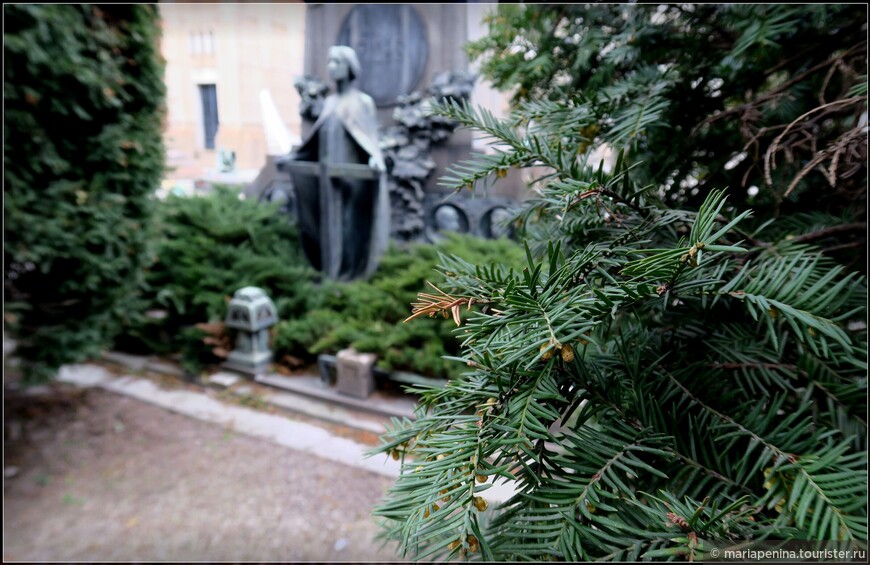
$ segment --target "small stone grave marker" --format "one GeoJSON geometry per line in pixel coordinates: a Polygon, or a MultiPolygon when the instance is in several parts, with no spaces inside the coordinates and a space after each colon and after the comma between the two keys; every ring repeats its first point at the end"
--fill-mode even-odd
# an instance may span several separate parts
{"type": "Polygon", "coordinates": [[[344,349],[337,354],[337,379],[336,388],[338,392],[359,398],[368,398],[374,390],[374,379],[373,368],[377,358],[375,354],[369,353],[359,353],[352,349],[344,349]]]}

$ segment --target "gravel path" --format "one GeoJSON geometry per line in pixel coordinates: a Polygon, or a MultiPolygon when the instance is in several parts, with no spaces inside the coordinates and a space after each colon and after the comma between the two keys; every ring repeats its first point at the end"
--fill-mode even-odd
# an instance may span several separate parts
{"type": "Polygon", "coordinates": [[[4,480],[3,561],[398,561],[396,554],[373,539],[378,530],[369,513],[391,483],[389,479],[214,426],[109,392],[95,389],[82,393],[81,401],[34,414],[6,413],[5,469],[17,468],[17,474],[4,480]],[[9,430],[9,422],[22,421],[21,429],[9,430]]]}

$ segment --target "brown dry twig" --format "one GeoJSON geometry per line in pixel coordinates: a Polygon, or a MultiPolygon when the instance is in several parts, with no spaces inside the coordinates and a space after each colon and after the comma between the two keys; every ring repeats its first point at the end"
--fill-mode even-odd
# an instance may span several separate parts
{"type": "Polygon", "coordinates": [[[832,143],[825,149],[816,153],[811,161],[804,166],[791,182],[784,193],[784,197],[788,196],[800,181],[804,177],[815,168],[823,163],[830,158],[830,165],[826,170],[822,165],[822,169],[830,186],[835,188],[837,179],[837,170],[840,163],[840,159],[844,152],[857,142],[866,144],[866,128],[854,128],[844,134],[832,143]]]}
{"type": "Polygon", "coordinates": [[[751,101],[719,112],[706,118],[692,129],[690,136],[694,137],[706,126],[727,116],[735,114],[741,114],[754,107],[758,107],[765,103],[782,95],[790,88],[816,72],[830,66],[835,66],[847,58],[866,51],[866,44],[860,43],[816,65],[797,75],[768,92],[751,101]]]}
{"type": "MultiPolygon", "coordinates": [[[[862,127],[855,127],[842,135],[822,150],[818,151],[813,146],[813,157],[799,172],[791,182],[785,192],[784,197],[788,196],[802,178],[815,168],[831,158],[831,166],[824,171],[826,178],[831,186],[836,185],[836,171],[839,164],[840,157],[847,148],[856,142],[866,144],[866,129],[862,127]]],[[[791,146],[796,144],[783,144],[786,135],[795,128],[803,127],[805,121],[815,114],[814,121],[818,121],[836,108],[843,108],[866,101],[866,96],[855,96],[849,98],[841,99],[819,106],[803,114],[789,124],[773,141],[764,156],[764,178],[769,187],[773,185],[771,173],[777,167],[774,159],[777,152],[785,151],[787,158],[791,153],[791,146]]]]}
{"type": "Polygon", "coordinates": [[[612,191],[602,187],[598,187],[586,191],[576,195],[574,197],[565,209],[565,213],[584,200],[594,196],[604,196],[609,197],[615,201],[623,204],[631,208],[643,216],[647,216],[648,212],[633,202],[612,191]]]}
{"type": "Polygon", "coordinates": [[[459,315],[460,309],[465,304],[469,310],[473,304],[485,304],[490,302],[484,299],[478,299],[471,297],[454,297],[443,291],[427,280],[427,284],[437,291],[439,294],[418,293],[418,297],[419,301],[412,304],[412,315],[404,320],[405,323],[415,318],[425,315],[432,317],[439,313],[448,318],[448,310],[452,315],[453,319],[457,326],[461,326],[461,320],[459,315]]]}

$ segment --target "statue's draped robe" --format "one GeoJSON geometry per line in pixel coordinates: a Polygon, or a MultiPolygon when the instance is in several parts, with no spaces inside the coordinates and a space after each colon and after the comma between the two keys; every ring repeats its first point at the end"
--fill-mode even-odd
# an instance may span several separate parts
{"type": "MultiPolygon", "coordinates": [[[[329,188],[325,203],[340,210],[340,233],[330,235],[335,240],[340,240],[340,250],[335,244],[328,254],[327,265],[323,264],[321,248],[321,223],[325,221],[325,212],[321,210],[320,179],[310,175],[291,173],[296,191],[300,234],[303,250],[313,266],[331,278],[346,280],[369,276],[376,269],[380,255],[387,248],[389,233],[389,199],[385,172],[372,180],[328,178],[329,188]]],[[[289,155],[291,160],[332,163],[368,165],[372,156],[383,164],[383,157],[378,143],[377,122],[374,103],[369,96],[356,89],[351,89],[341,94],[333,94],[326,98],[321,114],[301,143],[300,148],[289,155]]]]}

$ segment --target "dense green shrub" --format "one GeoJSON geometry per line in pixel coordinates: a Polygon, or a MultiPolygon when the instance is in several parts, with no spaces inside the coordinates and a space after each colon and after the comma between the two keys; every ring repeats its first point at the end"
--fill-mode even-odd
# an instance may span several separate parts
{"type": "Polygon", "coordinates": [[[326,282],[308,295],[304,315],[278,323],[274,345],[277,355],[289,354],[307,360],[320,353],[334,353],[350,345],[359,351],[377,353],[382,368],[407,370],[434,377],[446,377],[455,373],[455,364],[444,360],[441,356],[458,354],[458,341],[454,335],[455,323],[441,318],[421,320],[411,324],[400,323],[408,316],[408,304],[414,301],[417,293],[427,280],[437,283],[441,279],[434,270],[442,253],[477,261],[499,260],[509,265],[519,265],[522,259],[521,247],[511,240],[485,240],[471,236],[451,235],[438,245],[416,244],[405,250],[393,245],[383,257],[378,270],[369,280],[350,283],[326,282]]]}
{"type": "Polygon", "coordinates": [[[195,324],[221,322],[226,314],[227,304],[235,291],[245,286],[262,287],[275,302],[280,318],[294,318],[303,312],[306,297],[313,287],[315,273],[307,264],[298,245],[295,227],[277,212],[277,206],[239,199],[239,189],[217,185],[212,195],[199,197],[170,196],[158,205],[155,217],[156,259],[147,269],[145,297],[151,310],[163,310],[164,317],[155,319],[139,314],[116,343],[122,349],[168,353],[184,350],[187,365],[192,368],[215,358],[210,355],[211,348],[201,342],[206,333],[194,329],[195,324]]]}
{"type": "Polygon", "coordinates": [[[4,295],[7,326],[20,341],[18,353],[24,362],[25,377],[30,380],[48,378],[57,366],[97,353],[112,337],[135,306],[147,257],[147,244],[150,232],[150,196],[159,185],[164,166],[161,126],[164,99],[163,62],[158,50],[159,26],[156,5],[57,5],[17,4],[4,6],[4,295]]]}
{"type": "Polygon", "coordinates": [[[156,263],[150,269],[148,281],[161,305],[168,308],[171,316],[181,325],[222,320],[225,314],[228,297],[243,286],[259,286],[271,292],[281,317],[292,316],[300,310],[305,291],[314,274],[302,256],[297,240],[296,228],[284,216],[277,214],[277,206],[239,199],[239,190],[218,185],[209,197],[185,197],[171,196],[161,205],[157,228],[162,234],[156,263]]]}
{"type": "Polygon", "coordinates": [[[280,321],[273,330],[272,346],[276,361],[283,364],[289,355],[295,365],[313,363],[319,353],[334,353],[348,346],[380,355],[379,366],[444,377],[448,366],[441,356],[457,353],[457,341],[450,333],[456,324],[440,319],[402,325],[410,303],[425,280],[437,281],[438,252],[488,260],[496,258],[515,264],[523,257],[519,245],[509,240],[487,241],[472,237],[452,236],[439,245],[416,245],[404,250],[393,245],[383,257],[379,269],[369,280],[346,283],[323,281],[302,256],[295,225],[276,212],[276,206],[238,198],[238,189],[218,186],[212,195],[188,198],[172,196],[158,205],[155,221],[157,259],[148,268],[144,296],[150,310],[163,310],[164,318],[136,315],[116,344],[121,349],[137,352],[181,353],[184,366],[194,373],[221,360],[213,354],[213,338],[224,337],[195,326],[223,322],[230,296],[243,285],[263,288],[276,304],[280,321]]]}
{"type": "MultiPolygon", "coordinates": [[[[498,87],[512,91],[514,104],[530,125],[529,134],[565,134],[564,155],[608,144],[632,149],[633,176],[642,187],[654,183],[669,204],[698,208],[713,188],[730,187],[729,201],[741,208],[750,206],[763,218],[810,211],[833,215],[828,221],[850,226],[840,234],[862,237],[866,196],[866,133],[859,120],[866,107],[867,79],[867,12],[860,5],[684,4],[634,6],[551,4],[530,9],[521,5],[502,5],[487,18],[492,32],[467,46],[470,55],[481,57],[482,70],[498,87]]],[[[850,261],[862,250],[858,245],[843,253],[850,261]]]]}
{"type": "Polygon", "coordinates": [[[404,459],[401,475],[375,513],[384,519],[385,533],[416,559],[477,555],[486,561],[705,560],[713,543],[743,547],[762,539],[842,540],[859,549],[867,538],[867,292],[861,248],[866,247],[866,10],[852,5],[498,5],[491,32],[476,45],[488,54],[484,69],[503,86],[519,86],[516,108],[504,121],[457,104],[440,108],[441,114],[489,135],[497,152],[454,167],[446,181],[458,189],[515,167],[540,167],[549,173],[522,212],[530,251],[523,271],[444,258],[444,295],[420,297],[414,314],[440,313],[456,302],[475,305],[465,324],[460,358],[470,369],[444,386],[424,390],[416,419],[396,422],[379,450],[404,459]],[[488,513],[482,480],[512,481],[517,494],[488,513]],[[624,150],[609,173],[586,157],[604,144],[624,150]],[[743,175],[761,189],[753,197],[741,183],[743,175]],[[745,148],[747,155],[736,169],[725,165],[745,148]]]}

